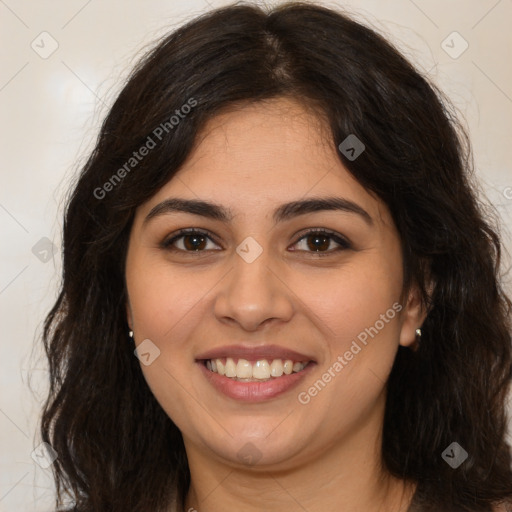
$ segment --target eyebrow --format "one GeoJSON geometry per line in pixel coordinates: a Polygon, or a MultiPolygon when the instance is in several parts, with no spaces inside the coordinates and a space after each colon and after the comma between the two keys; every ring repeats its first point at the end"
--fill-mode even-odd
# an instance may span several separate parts
{"type": "MultiPolygon", "coordinates": [[[[362,218],[369,226],[373,225],[373,219],[363,208],[353,201],[339,197],[325,197],[323,198],[310,198],[286,203],[278,207],[273,214],[273,220],[276,223],[288,220],[298,216],[321,211],[339,211],[356,214],[362,218]]],[[[208,201],[191,199],[169,198],[154,206],[144,220],[143,224],[158,216],[175,212],[187,213],[201,216],[226,223],[231,222],[234,216],[230,210],[222,206],[208,201]]]]}

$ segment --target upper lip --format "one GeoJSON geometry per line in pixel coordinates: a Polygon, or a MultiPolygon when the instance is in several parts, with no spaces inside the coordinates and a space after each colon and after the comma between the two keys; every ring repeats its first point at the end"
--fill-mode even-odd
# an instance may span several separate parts
{"type": "Polygon", "coordinates": [[[197,356],[195,360],[201,360],[218,359],[226,357],[237,358],[241,358],[249,360],[261,360],[265,359],[270,360],[276,359],[291,360],[297,362],[315,361],[312,357],[300,353],[296,351],[275,345],[262,345],[258,346],[238,345],[225,345],[207,351],[197,356]]]}

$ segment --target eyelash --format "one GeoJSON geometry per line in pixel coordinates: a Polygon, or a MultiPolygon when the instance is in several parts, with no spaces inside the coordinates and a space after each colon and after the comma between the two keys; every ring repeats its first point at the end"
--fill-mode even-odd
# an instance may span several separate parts
{"type": "MultiPolygon", "coordinates": [[[[350,249],[351,245],[348,240],[336,233],[322,228],[310,228],[302,233],[298,239],[292,244],[295,245],[304,239],[313,234],[327,237],[337,243],[340,247],[326,251],[307,251],[299,250],[299,252],[308,252],[315,255],[315,257],[324,257],[343,250],[350,249]]],[[[181,238],[187,235],[201,235],[206,237],[218,245],[215,235],[206,230],[195,228],[186,228],[178,231],[178,233],[167,239],[162,242],[161,247],[166,250],[174,252],[191,253],[206,252],[205,248],[200,251],[188,251],[174,247],[173,246],[174,243],[181,238]]]]}

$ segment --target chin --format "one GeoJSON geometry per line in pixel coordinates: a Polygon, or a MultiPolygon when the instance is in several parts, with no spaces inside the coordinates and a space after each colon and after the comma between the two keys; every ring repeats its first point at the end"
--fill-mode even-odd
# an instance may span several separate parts
{"type": "Polygon", "coordinates": [[[288,426],[279,433],[276,427],[282,419],[276,422],[269,422],[268,428],[260,429],[256,433],[252,427],[247,433],[240,433],[240,430],[229,430],[229,426],[225,424],[227,432],[237,432],[231,436],[223,429],[218,438],[214,439],[211,432],[201,441],[205,446],[225,462],[237,466],[260,468],[271,466],[284,469],[294,466],[296,457],[303,453],[308,444],[299,435],[295,436],[288,426]]]}

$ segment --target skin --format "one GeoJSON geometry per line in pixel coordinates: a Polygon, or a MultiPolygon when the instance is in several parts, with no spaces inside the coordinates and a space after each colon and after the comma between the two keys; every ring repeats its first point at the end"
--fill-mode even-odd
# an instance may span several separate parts
{"type": "Polygon", "coordinates": [[[222,113],[208,122],[193,153],[176,175],[135,213],[126,261],[127,315],[137,345],[148,338],[161,350],[160,356],[142,370],[155,397],[183,434],[191,475],[187,506],[201,512],[233,510],[260,511],[406,511],[416,486],[391,477],[381,467],[380,449],[387,380],[399,345],[412,346],[425,316],[416,287],[404,292],[400,239],[386,205],[355,181],[342,164],[322,120],[292,100],[280,98],[222,113]],[[310,355],[318,364],[299,386],[273,399],[257,403],[243,403],[220,394],[206,380],[194,359],[203,351],[243,341],[250,345],[275,344],[310,355]],[[365,329],[373,325],[395,303],[403,307],[321,391],[306,404],[299,403],[297,393],[308,390],[365,329]],[[371,225],[359,214],[343,211],[318,211],[275,223],[271,213],[284,202],[331,196],[346,198],[363,208],[372,219],[371,225]],[[230,223],[182,212],[168,212],[143,221],[154,206],[171,197],[208,200],[228,208],[234,214],[230,223]],[[183,227],[209,230],[217,240],[205,239],[201,251],[191,251],[190,237],[174,242],[175,253],[160,244],[183,227]],[[340,245],[330,237],[320,246],[325,256],[319,257],[311,236],[304,238],[306,228],[324,228],[349,239],[351,246],[337,251],[340,245]],[[235,252],[238,245],[249,235],[262,247],[262,254],[249,264],[235,252]],[[248,442],[259,458],[256,464],[244,464],[236,454],[248,442]]]}

